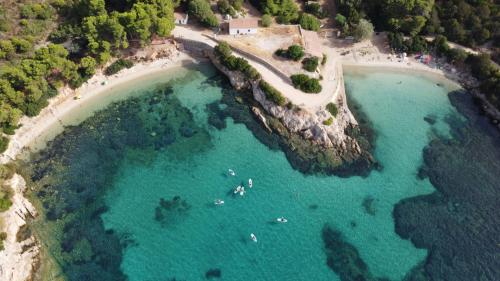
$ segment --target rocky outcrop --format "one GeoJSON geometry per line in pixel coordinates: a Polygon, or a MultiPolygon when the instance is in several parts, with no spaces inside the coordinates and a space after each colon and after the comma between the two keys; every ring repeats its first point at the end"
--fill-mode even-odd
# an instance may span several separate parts
{"type": "Polygon", "coordinates": [[[0,214],[0,217],[4,225],[3,231],[7,233],[7,238],[4,242],[4,250],[0,252],[0,280],[11,281],[20,281],[31,280],[33,274],[36,269],[39,262],[39,258],[40,249],[36,242],[35,237],[31,235],[26,239],[19,241],[22,235],[17,235],[21,228],[25,225],[27,220],[36,216],[37,212],[33,206],[23,195],[26,188],[26,183],[20,175],[16,174],[6,183],[12,187],[14,194],[12,198],[13,205],[5,212],[0,214]]]}
{"type": "Polygon", "coordinates": [[[363,162],[363,174],[370,170],[375,162],[367,149],[363,149],[355,138],[347,133],[357,129],[358,124],[347,106],[345,92],[341,91],[337,96],[336,103],[339,113],[334,117],[325,109],[320,109],[314,112],[295,106],[280,106],[267,99],[265,94],[259,85],[259,80],[251,81],[238,71],[231,71],[221,64],[212,54],[208,53],[214,65],[227,76],[234,89],[251,91],[253,98],[262,108],[266,114],[278,120],[281,125],[261,120],[266,118],[259,111],[258,115],[253,108],[252,110],[257,119],[266,127],[270,127],[274,131],[285,138],[290,139],[286,142],[295,153],[299,146],[311,151],[303,152],[302,158],[314,158],[315,155],[306,155],[310,153],[321,153],[315,158],[330,158],[325,162],[329,162],[327,171],[333,173],[338,168],[355,163],[363,162]],[[312,145],[323,149],[310,149],[306,147],[312,145]],[[334,119],[330,125],[324,122],[330,118],[334,119]],[[303,139],[303,144],[297,144],[298,139],[303,139]],[[300,138],[290,136],[295,135],[300,136],[300,138]],[[284,127],[287,132],[283,131],[284,127]]]}
{"type": "Polygon", "coordinates": [[[272,133],[272,129],[269,126],[267,122],[267,120],[258,108],[254,106],[251,107],[253,113],[266,129],[268,132],[272,133]]]}
{"type": "Polygon", "coordinates": [[[353,149],[358,154],[362,151],[356,141],[345,133],[346,128],[357,126],[357,122],[354,118],[344,102],[345,98],[341,98],[340,103],[337,101],[339,112],[335,118],[324,108],[312,113],[307,110],[295,107],[290,108],[279,106],[266,99],[265,94],[260,88],[257,81],[252,81],[252,90],[254,98],[259,102],[266,111],[274,117],[280,119],[286,127],[292,132],[297,133],[319,145],[329,148],[338,148],[342,150],[353,149]],[[322,123],[332,117],[334,122],[328,126],[322,123]]]}

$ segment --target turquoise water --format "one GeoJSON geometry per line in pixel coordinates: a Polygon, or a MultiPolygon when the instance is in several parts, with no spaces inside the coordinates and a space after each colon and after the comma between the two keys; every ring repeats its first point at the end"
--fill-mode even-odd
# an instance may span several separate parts
{"type": "Polygon", "coordinates": [[[394,232],[393,207],[402,198],[431,193],[434,189],[428,181],[417,179],[417,172],[422,162],[422,151],[433,131],[447,135],[448,128],[442,120],[454,111],[446,95],[448,90],[423,77],[393,73],[352,73],[346,75],[348,94],[360,104],[378,133],[375,156],[383,166],[382,171],[373,171],[368,178],[352,177],[347,179],[321,176],[306,176],[292,169],[282,152],[272,151],[255,139],[250,131],[242,124],[235,124],[229,118],[225,129],[217,130],[207,124],[206,104],[219,101],[222,96],[221,88],[205,83],[210,74],[190,71],[187,79],[173,85],[174,95],[192,114],[198,126],[209,130],[210,143],[185,138],[158,152],[153,162],[137,161],[142,157],[131,150],[120,164],[112,188],[104,197],[109,209],[102,216],[106,228],[128,234],[135,242],[125,250],[121,268],[130,280],[202,280],[209,269],[221,269],[221,280],[341,280],[327,265],[321,229],[327,224],[341,232],[345,240],[356,248],[374,276],[400,281],[408,271],[426,257],[427,251],[416,249],[408,240],[403,240],[394,232]],[[162,223],[155,219],[155,209],[159,206],[160,198],[170,200],[177,195],[191,207],[185,212],[170,211],[162,223]],[[252,177],[255,186],[242,197],[232,196],[231,190],[241,182],[245,182],[252,177]],[[370,213],[364,209],[363,201],[367,198],[374,198],[370,213]],[[436,117],[437,123],[432,126],[423,119],[430,115],[436,117]],[[285,224],[274,224],[275,218],[285,216],[289,221],[285,224]],[[224,206],[214,206],[213,202],[218,197],[225,201],[224,206]],[[228,167],[234,169],[238,175],[231,177],[226,175],[228,167]],[[256,233],[258,244],[250,240],[249,233],[256,233]]]}

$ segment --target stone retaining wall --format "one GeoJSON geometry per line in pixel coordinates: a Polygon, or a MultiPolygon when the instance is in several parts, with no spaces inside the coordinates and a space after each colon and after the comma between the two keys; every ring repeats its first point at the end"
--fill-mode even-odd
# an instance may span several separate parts
{"type": "MultiPolygon", "coordinates": [[[[265,66],[270,70],[277,75],[286,82],[291,83],[291,80],[288,75],[287,75],[270,63],[263,59],[255,55],[238,48],[231,45],[231,49],[235,52],[241,55],[257,62],[265,66]]],[[[220,43],[221,40],[215,39],[217,38],[210,37],[210,39],[211,39],[219,43],[220,43]]]]}

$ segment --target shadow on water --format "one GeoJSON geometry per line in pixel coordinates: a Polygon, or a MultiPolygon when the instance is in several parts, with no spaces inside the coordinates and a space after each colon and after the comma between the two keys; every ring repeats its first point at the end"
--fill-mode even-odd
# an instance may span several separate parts
{"type": "MultiPolygon", "coordinates": [[[[27,180],[32,193],[43,209],[43,216],[32,223],[42,241],[46,241],[48,253],[55,260],[68,280],[127,280],[120,268],[124,248],[137,245],[133,238],[125,233],[117,233],[111,229],[105,229],[100,215],[108,210],[103,197],[116,178],[116,172],[125,157],[136,164],[149,165],[155,161],[156,151],[182,145],[195,152],[212,147],[209,134],[205,129],[197,126],[190,111],[176,98],[170,85],[175,80],[149,90],[140,96],[110,104],[105,110],[99,111],[79,125],[67,127],[63,133],[50,142],[44,150],[32,155],[29,163],[19,163],[21,171],[27,180]]],[[[158,216],[164,225],[171,221],[171,212],[188,214],[189,206],[184,199],[160,200],[158,216]]],[[[172,157],[183,159],[185,155],[176,154],[180,149],[172,149],[172,157]]]]}

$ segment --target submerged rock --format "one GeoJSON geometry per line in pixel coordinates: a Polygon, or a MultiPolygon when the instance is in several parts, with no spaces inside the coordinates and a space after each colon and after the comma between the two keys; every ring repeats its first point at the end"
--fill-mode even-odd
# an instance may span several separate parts
{"type": "Polygon", "coordinates": [[[208,279],[217,278],[221,278],[222,274],[220,269],[209,269],[205,274],[205,278],[208,279]]]}
{"type": "Polygon", "coordinates": [[[376,213],[375,200],[374,198],[370,196],[366,196],[363,200],[362,205],[366,213],[370,215],[375,216],[376,213]]]}
{"type": "Polygon", "coordinates": [[[325,252],[327,258],[326,262],[329,268],[333,270],[339,277],[341,281],[356,281],[360,280],[367,281],[384,281],[389,279],[383,278],[377,278],[373,276],[365,262],[362,259],[356,248],[352,245],[344,240],[340,232],[327,225],[325,225],[322,230],[322,236],[325,252]]]}
{"type": "Polygon", "coordinates": [[[208,111],[208,124],[212,125],[214,127],[219,130],[226,128],[226,124],[224,111],[219,107],[219,102],[217,101],[212,103],[211,103],[206,106],[206,110],[208,111]]]}
{"type": "MultiPolygon", "coordinates": [[[[44,217],[34,221],[32,227],[43,241],[54,241],[47,246],[52,256],[57,257],[57,263],[68,280],[110,280],[117,281],[126,280],[126,276],[121,270],[122,256],[125,247],[136,245],[131,237],[105,228],[100,215],[107,210],[103,196],[113,183],[118,168],[124,158],[145,165],[151,163],[156,156],[155,150],[165,149],[174,144],[181,126],[189,128],[191,133],[196,132],[188,139],[183,140],[182,145],[188,147],[190,152],[209,148],[211,144],[208,132],[204,129],[197,126],[189,109],[185,108],[175,96],[169,94],[173,90],[167,85],[162,85],[159,89],[153,90],[140,96],[113,103],[104,110],[97,112],[79,125],[67,127],[63,133],[47,144],[47,148],[31,156],[30,163],[19,163],[21,171],[29,182],[30,192],[43,208],[44,217]]],[[[186,214],[190,207],[183,199],[179,199],[161,202],[159,211],[155,211],[155,218],[159,220],[172,221],[171,213],[186,214]]]]}
{"type": "Polygon", "coordinates": [[[437,121],[437,117],[433,115],[429,115],[427,116],[426,117],[425,115],[424,120],[431,125],[434,125],[437,121]]]}
{"type": "Polygon", "coordinates": [[[184,137],[189,138],[193,136],[193,135],[197,133],[197,131],[192,128],[188,126],[186,125],[188,124],[183,123],[179,129],[179,133],[184,137]]]}
{"type": "Polygon", "coordinates": [[[241,95],[246,104],[238,103],[223,97],[223,101],[228,105],[233,106],[233,110],[229,109],[225,110],[236,122],[244,122],[258,139],[272,148],[277,146],[283,150],[292,166],[304,173],[323,173],[344,176],[358,175],[367,176],[371,169],[377,166],[371,154],[371,144],[365,140],[357,141],[363,137],[357,122],[347,106],[346,95],[343,90],[336,101],[339,113],[334,119],[327,110],[321,109],[316,112],[312,112],[293,106],[279,106],[267,100],[264,93],[259,86],[259,81],[249,81],[239,72],[229,70],[220,64],[215,57],[210,55],[214,65],[228,77],[233,87],[237,89],[250,91],[250,95],[241,95]],[[247,105],[259,110],[259,114],[252,110],[261,126],[250,125],[254,121],[240,115],[248,113],[247,105]],[[334,120],[330,126],[322,123],[330,117],[334,120]],[[259,131],[266,128],[267,133],[262,135],[259,131]],[[269,131],[275,133],[270,136],[269,131]]]}
{"type": "MultiPolygon", "coordinates": [[[[498,208],[500,200],[500,134],[485,118],[478,115],[470,97],[462,92],[449,93],[450,100],[469,120],[459,122],[457,118],[446,118],[452,130],[453,138],[439,137],[433,140],[424,150],[424,162],[429,179],[437,191],[431,194],[401,200],[395,207],[394,212],[396,231],[401,237],[411,240],[416,247],[429,249],[429,255],[418,274],[428,276],[430,280],[455,280],[459,281],[482,280],[500,280],[500,269],[498,255],[498,243],[495,239],[500,237],[500,216],[498,216],[498,208]]],[[[419,280],[412,277],[407,280],[419,280]]]]}
{"type": "Polygon", "coordinates": [[[160,198],[159,205],[155,209],[155,215],[154,217],[156,221],[160,222],[162,226],[166,226],[169,223],[174,223],[179,219],[179,215],[183,215],[187,213],[191,209],[191,205],[188,204],[186,200],[183,199],[179,196],[175,196],[170,200],[165,200],[164,198],[160,198]]]}

